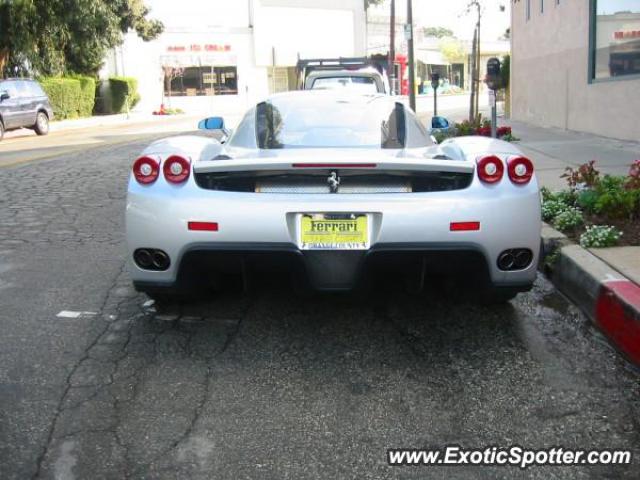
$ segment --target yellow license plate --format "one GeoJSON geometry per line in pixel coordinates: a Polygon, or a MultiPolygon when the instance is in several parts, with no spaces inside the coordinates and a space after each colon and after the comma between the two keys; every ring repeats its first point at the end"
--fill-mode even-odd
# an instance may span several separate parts
{"type": "Polygon", "coordinates": [[[364,215],[348,214],[302,214],[300,221],[300,243],[302,249],[327,250],[356,250],[369,248],[368,216],[364,215]]]}

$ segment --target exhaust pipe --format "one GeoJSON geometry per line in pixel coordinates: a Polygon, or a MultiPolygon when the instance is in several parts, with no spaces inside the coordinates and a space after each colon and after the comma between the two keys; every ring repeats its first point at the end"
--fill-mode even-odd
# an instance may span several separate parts
{"type": "Polygon", "coordinates": [[[502,270],[512,270],[515,262],[515,258],[511,251],[505,251],[499,256],[498,261],[498,267],[502,270]]]}
{"type": "Polygon", "coordinates": [[[141,268],[145,269],[149,269],[153,265],[153,261],[151,253],[145,249],[139,249],[134,252],[134,260],[137,265],[141,268]]]}
{"type": "Polygon", "coordinates": [[[170,261],[168,255],[163,251],[159,250],[155,250],[152,256],[153,265],[156,269],[161,270],[165,270],[169,267],[170,261]]]}
{"type": "Polygon", "coordinates": [[[519,269],[523,269],[527,267],[531,263],[532,257],[532,251],[525,249],[519,249],[515,255],[515,259],[514,264],[515,268],[519,269]]]}
{"type": "Polygon", "coordinates": [[[525,269],[531,264],[533,257],[533,252],[528,249],[517,248],[503,251],[499,256],[497,261],[497,265],[500,270],[507,271],[512,271],[525,269]]]}
{"type": "Polygon", "coordinates": [[[133,257],[134,261],[138,267],[147,270],[163,271],[168,269],[170,265],[170,258],[164,251],[156,249],[149,249],[144,248],[135,250],[133,257]]]}

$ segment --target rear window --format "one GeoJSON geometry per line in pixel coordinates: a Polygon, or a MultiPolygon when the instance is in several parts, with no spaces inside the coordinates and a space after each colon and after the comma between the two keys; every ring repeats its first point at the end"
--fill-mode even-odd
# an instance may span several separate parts
{"type": "Polygon", "coordinates": [[[28,87],[31,94],[31,96],[38,97],[42,96],[46,96],[46,94],[38,83],[34,81],[29,81],[31,82],[26,82],[28,87]]]}
{"type": "Polygon", "coordinates": [[[293,101],[289,99],[274,99],[270,102],[263,102],[257,106],[255,122],[258,147],[265,149],[319,148],[403,148],[409,146],[424,146],[432,144],[424,128],[414,125],[407,126],[407,122],[418,122],[414,116],[406,115],[404,105],[376,97],[367,102],[361,101],[353,102],[331,98],[314,101],[293,101]],[[407,139],[408,132],[412,135],[419,138],[407,139]]]}

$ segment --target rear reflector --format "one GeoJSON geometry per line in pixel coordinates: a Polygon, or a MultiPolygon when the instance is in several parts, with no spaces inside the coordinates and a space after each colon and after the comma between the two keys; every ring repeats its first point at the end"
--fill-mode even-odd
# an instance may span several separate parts
{"type": "Polygon", "coordinates": [[[218,223],[214,222],[203,222],[189,221],[188,224],[188,229],[192,231],[214,231],[214,232],[219,230],[218,223]]]}
{"type": "Polygon", "coordinates": [[[450,231],[480,231],[480,222],[451,222],[450,225],[450,231]]]}
{"type": "Polygon", "coordinates": [[[372,163],[295,163],[291,165],[294,168],[376,168],[378,164],[372,163]]]}

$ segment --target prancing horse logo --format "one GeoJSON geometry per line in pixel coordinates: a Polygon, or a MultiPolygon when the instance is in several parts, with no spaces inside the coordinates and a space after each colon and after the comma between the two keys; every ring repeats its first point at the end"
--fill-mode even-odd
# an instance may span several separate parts
{"type": "Polygon", "coordinates": [[[340,184],[340,177],[338,177],[336,172],[335,171],[330,173],[330,175],[327,179],[327,180],[330,190],[331,193],[337,193],[338,187],[340,184]]]}

